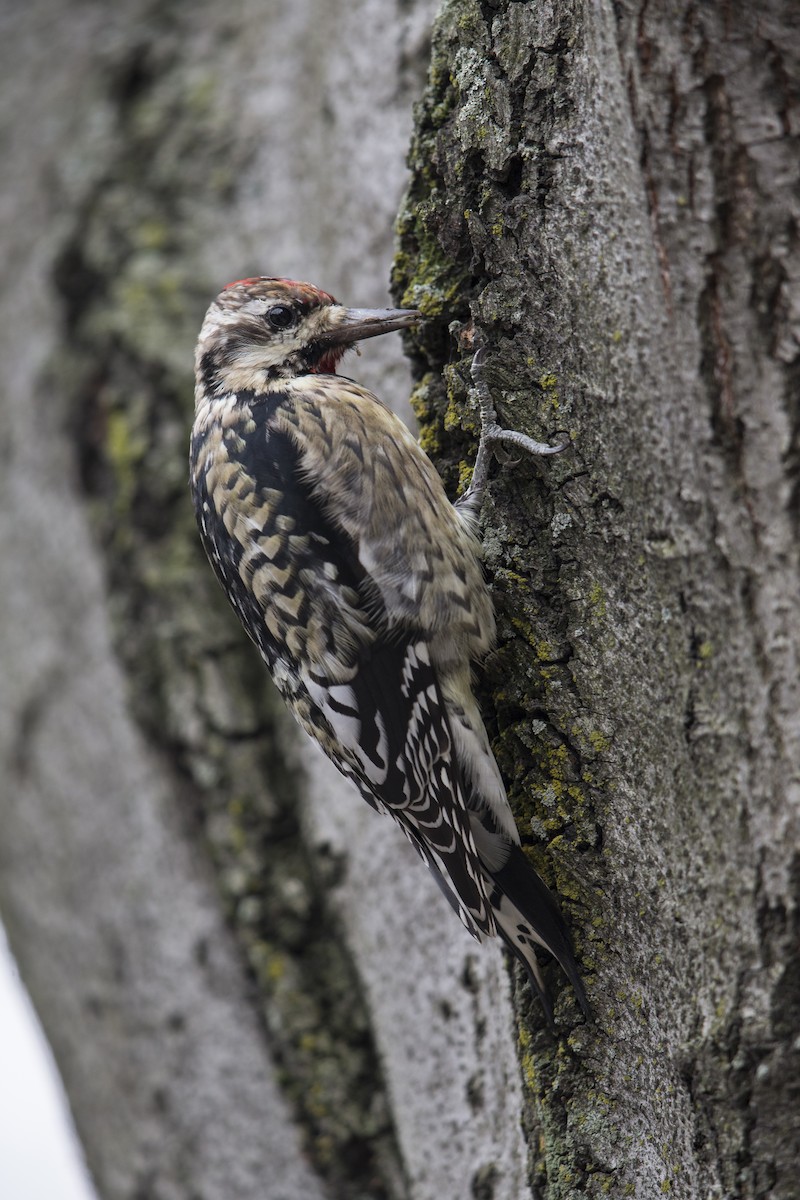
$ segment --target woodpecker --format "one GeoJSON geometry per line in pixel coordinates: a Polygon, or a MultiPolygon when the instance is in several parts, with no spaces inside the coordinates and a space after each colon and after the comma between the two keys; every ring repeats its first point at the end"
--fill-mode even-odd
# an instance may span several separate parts
{"type": "Polygon", "coordinates": [[[496,425],[479,353],[473,361],[473,377],[481,411],[482,435],[471,486],[457,504],[450,504],[438,474],[405,425],[373,393],[335,372],[342,355],[359,341],[416,324],[417,311],[349,309],[309,283],[259,276],[230,283],[209,307],[196,347],[196,408],[191,443],[191,489],[203,545],[230,602],[295,718],[376,811],[393,816],[431,870],[447,899],[476,939],[497,934],[523,964],[552,1026],[552,1008],[535,947],[542,946],[560,962],[588,1019],[590,1011],[560,908],[525,856],[471,685],[471,668],[494,644],[496,619],[484,577],[476,528],[492,449],[501,442],[544,455],[559,451],[496,425]]]}

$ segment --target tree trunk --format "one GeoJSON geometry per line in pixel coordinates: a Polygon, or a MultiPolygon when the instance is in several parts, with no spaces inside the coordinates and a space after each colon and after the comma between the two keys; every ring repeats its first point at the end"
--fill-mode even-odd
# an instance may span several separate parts
{"type": "MultiPolygon", "coordinates": [[[[473,458],[475,418],[465,395],[471,347],[479,336],[502,419],[544,440],[568,433],[572,447],[559,458],[498,468],[485,511],[487,557],[501,638],[479,681],[494,744],[532,861],[561,897],[598,1018],[584,1025],[556,969],[558,1039],[516,980],[521,1075],[512,1030],[512,992],[500,950],[471,942],[396,829],[373,815],[293,729],[202,558],[185,488],[193,342],[207,302],[227,279],[265,272],[310,279],[357,306],[382,304],[413,100],[422,94],[434,0],[211,4],[130,0],[120,7],[35,0],[5,12],[1,45],[6,143],[2,246],[13,285],[1,298],[5,467],[0,522],[0,659],[3,665],[0,908],[25,979],[49,1034],[102,1198],[517,1200],[593,1196],[798,1197],[798,819],[798,278],[796,205],[798,36],[788,4],[763,8],[452,0],[436,21],[430,77],[413,144],[411,187],[402,209],[395,293],[423,310],[415,401],[424,442],[455,494],[473,458]]],[[[357,374],[388,401],[408,394],[396,338],[368,345],[357,374]]]]}
{"type": "Polygon", "coordinates": [[[572,447],[559,458],[500,470],[486,514],[487,553],[502,634],[483,689],[496,750],[533,857],[564,899],[598,1017],[555,1044],[536,1013],[520,1012],[533,1181],[547,1200],[590,1196],[797,1197],[800,1138],[800,967],[798,953],[800,742],[798,525],[800,270],[797,215],[800,35],[796,6],[454,2],[440,13],[431,76],[412,151],[413,183],[402,215],[396,294],[426,312],[416,404],[425,444],[433,448],[454,489],[471,455],[475,415],[464,398],[466,376],[447,331],[457,317],[463,350],[481,340],[502,420],[543,440],[568,433],[572,447]]]}

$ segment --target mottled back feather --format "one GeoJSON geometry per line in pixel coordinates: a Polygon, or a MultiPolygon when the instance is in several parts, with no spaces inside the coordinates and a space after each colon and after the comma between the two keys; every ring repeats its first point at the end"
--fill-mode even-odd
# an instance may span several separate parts
{"type": "MultiPolygon", "coordinates": [[[[404,438],[366,461],[347,446],[348,422],[359,419],[356,405],[345,405],[325,419],[326,437],[337,467],[312,474],[307,440],[300,431],[323,419],[312,394],[306,407],[287,389],[279,389],[262,401],[239,396],[239,420],[197,441],[192,450],[192,481],[201,534],[210,558],[241,619],[303,725],[376,808],[393,815],[428,863],[441,878],[455,908],[474,934],[495,932],[485,877],[474,844],[448,718],[426,640],[419,629],[419,602],[409,594],[399,564],[412,545],[430,561],[428,589],[445,560],[457,558],[457,547],[432,545],[427,531],[414,529],[413,514],[398,505],[380,522],[380,540],[400,546],[397,564],[377,573],[365,565],[377,551],[367,538],[356,538],[326,500],[326,486],[337,486],[343,473],[351,480],[353,511],[368,503],[359,479],[352,477],[354,458],[378,477],[403,465],[404,438]]],[[[457,636],[481,636],[473,621],[465,621],[457,636]]],[[[351,392],[361,403],[370,395],[351,385],[351,392]]],[[[413,456],[404,468],[412,475],[419,468],[413,456]]]]}

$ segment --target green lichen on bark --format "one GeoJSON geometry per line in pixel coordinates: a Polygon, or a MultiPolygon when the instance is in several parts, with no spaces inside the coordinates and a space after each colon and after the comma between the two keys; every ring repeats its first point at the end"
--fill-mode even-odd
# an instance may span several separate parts
{"type": "Polygon", "coordinates": [[[778,555],[749,532],[765,477],[796,474],[795,433],[786,435],[786,398],[796,392],[796,370],[775,348],[787,345],[786,303],[764,296],[764,278],[776,279],[775,246],[797,245],[788,190],[797,183],[779,135],[797,39],[776,6],[769,36],[753,22],[747,50],[715,10],[453,0],[443,6],[435,34],[432,71],[411,154],[412,182],[400,226],[397,292],[427,311],[418,346],[423,434],[452,492],[465,477],[470,445],[464,368],[452,364],[470,354],[469,317],[483,343],[501,421],[543,439],[568,432],[573,448],[556,461],[497,471],[485,511],[486,557],[498,612],[499,644],[483,675],[482,697],[491,737],[529,854],[562,898],[599,1013],[595,1027],[579,1025],[557,1046],[539,1029],[519,993],[522,1065],[530,1103],[531,1179],[549,1200],[608,1195],[767,1195],[774,1177],[784,1197],[796,1194],[784,1151],[785,1121],[763,1091],[774,1076],[785,1099],[787,1043],[773,1053],[766,1011],[780,1002],[774,982],[787,958],[787,915],[797,897],[794,869],[763,833],[762,813],[792,810],[784,783],[794,769],[751,712],[761,670],[783,678],[783,660],[762,658],[773,590],[796,597],[793,539],[776,527],[774,493],[761,518],[784,547],[778,555]],[[779,859],[780,900],[767,900],[751,831],[766,857],[779,859]],[[737,1017],[743,995],[759,995],[761,1017],[737,1017]],[[742,452],[746,443],[757,485],[748,494],[742,452]],[[738,83],[729,80],[735,38],[738,83]],[[753,132],[772,128],[774,143],[753,132]]]}
{"type": "MultiPolygon", "coordinates": [[[[423,445],[434,458],[452,494],[464,483],[475,450],[476,414],[469,408],[467,382],[474,333],[487,350],[489,379],[502,422],[544,440],[569,432],[576,370],[554,316],[557,283],[538,236],[547,172],[544,156],[526,133],[533,105],[542,124],[559,120],[547,83],[573,38],[574,11],[567,5],[552,28],[528,6],[455,0],[444,6],[435,29],[429,86],[418,115],[410,159],[412,179],[398,225],[400,242],[393,283],[398,300],[419,307],[425,318],[417,342],[418,386],[415,405],[423,445]],[[520,87],[523,74],[533,83],[520,87]]],[[[576,512],[569,493],[575,458],[568,453],[541,466],[523,463],[498,470],[485,511],[485,553],[498,619],[499,645],[480,673],[480,695],[491,738],[530,861],[561,898],[587,977],[604,953],[605,933],[586,864],[597,852],[606,800],[607,761],[613,734],[597,717],[583,712],[571,672],[573,630],[601,620],[595,596],[585,593],[572,563],[571,528],[576,512]]],[[[581,1096],[577,1050],[590,1044],[593,1034],[578,1025],[570,1042],[555,1050],[523,988],[518,994],[522,1063],[533,1127],[532,1179],[551,1196],[595,1195],[592,1140],[581,1131],[586,1122],[609,1118],[605,1106],[581,1096]],[[577,1093],[566,1109],[563,1096],[577,1093]]],[[[564,1020],[574,1022],[575,1007],[556,970],[548,970],[564,1020]]]]}
{"type": "MultiPolygon", "coordinates": [[[[526,186],[533,172],[517,147],[522,137],[521,116],[511,105],[508,79],[497,65],[501,57],[516,62],[521,53],[519,29],[489,46],[491,23],[480,4],[465,1],[445,4],[435,31],[430,79],[411,152],[412,181],[399,222],[400,248],[395,267],[395,293],[402,302],[421,306],[425,319],[416,345],[422,380],[415,395],[423,445],[433,454],[453,492],[465,476],[464,463],[474,455],[477,420],[468,406],[467,380],[473,328],[489,354],[489,378],[503,421],[545,438],[569,420],[570,401],[556,401],[558,373],[570,364],[553,358],[553,339],[536,329],[530,312],[543,304],[531,272],[530,257],[536,254],[534,214],[537,202],[526,186]]],[[[569,453],[540,469],[527,463],[499,472],[486,512],[486,551],[500,627],[500,646],[486,668],[485,683],[492,696],[494,746],[524,830],[538,813],[539,832],[566,834],[578,849],[595,843],[586,775],[599,782],[599,745],[584,730],[563,691],[569,692],[567,619],[558,589],[562,567],[560,548],[569,538],[552,539],[553,526],[568,533],[572,513],[558,490],[574,468],[569,453]]]]}
{"type": "Polygon", "coordinates": [[[168,14],[164,37],[133,48],[109,65],[109,98],[120,151],[86,190],[79,218],[66,238],[54,271],[63,313],[63,340],[51,364],[70,397],[78,476],[89,501],[106,566],[117,651],[126,669],[131,710],[172,777],[180,817],[196,841],[198,855],[210,855],[226,912],[243,951],[284,1088],[302,1128],[307,1152],[335,1194],[390,1200],[402,1193],[402,1173],[368,1017],[355,971],[323,897],[341,865],[321,855],[312,862],[300,830],[298,796],[302,783],[287,747],[295,745],[287,716],[252,646],[241,631],[202,553],[188,494],[188,433],[192,416],[192,356],[196,333],[215,284],[192,272],[203,227],[186,216],[200,187],[206,204],[224,204],[230,187],[230,138],[215,73],[184,68],[168,14]]]}

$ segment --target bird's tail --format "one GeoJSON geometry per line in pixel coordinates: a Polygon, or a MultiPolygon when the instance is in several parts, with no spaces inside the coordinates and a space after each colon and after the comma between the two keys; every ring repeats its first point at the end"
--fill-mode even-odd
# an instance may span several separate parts
{"type": "Polygon", "coordinates": [[[554,1022],[551,1002],[536,951],[536,945],[542,946],[555,957],[570,980],[580,1007],[587,1019],[592,1019],[592,1013],[576,963],[568,930],[556,900],[528,862],[520,847],[512,844],[506,863],[500,869],[489,873],[493,883],[490,898],[498,931],[503,941],[525,967],[534,990],[539,997],[551,1026],[554,1022]]]}

